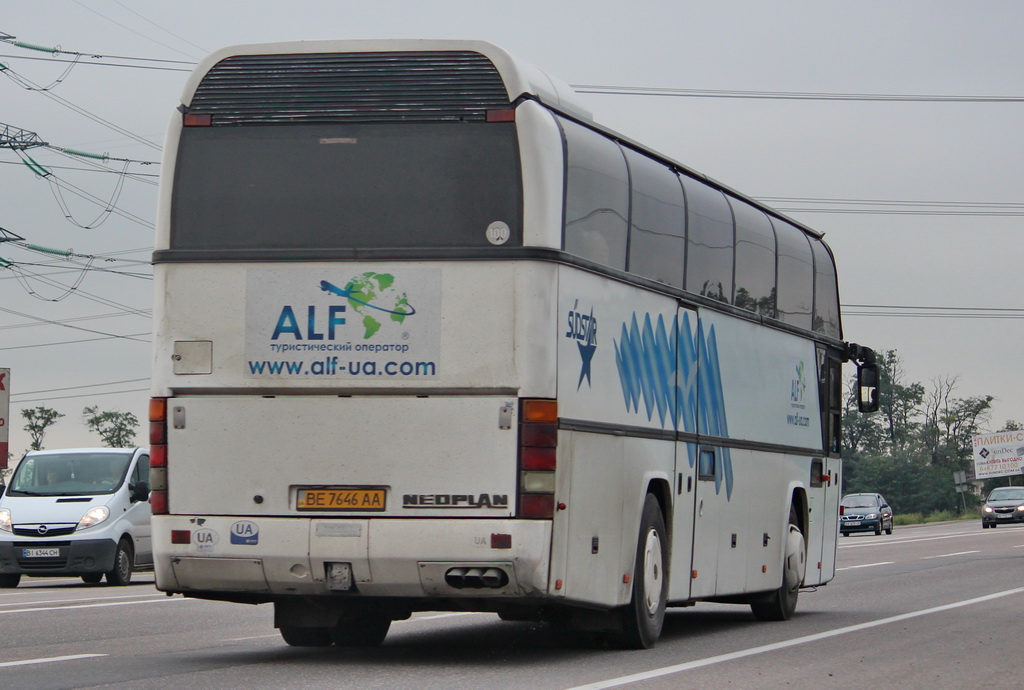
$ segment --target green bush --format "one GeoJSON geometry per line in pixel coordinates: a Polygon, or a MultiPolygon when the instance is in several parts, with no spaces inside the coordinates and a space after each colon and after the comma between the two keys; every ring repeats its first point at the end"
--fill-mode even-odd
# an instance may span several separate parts
{"type": "Polygon", "coordinates": [[[927,514],[917,513],[898,514],[894,516],[894,525],[899,526],[913,525],[917,524],[948,521],[959,520],[972,520],[980,518],[980,514],[973,510],[969,509],[963,514],[959,515],[952,511],[944,510],[927,514]]]}

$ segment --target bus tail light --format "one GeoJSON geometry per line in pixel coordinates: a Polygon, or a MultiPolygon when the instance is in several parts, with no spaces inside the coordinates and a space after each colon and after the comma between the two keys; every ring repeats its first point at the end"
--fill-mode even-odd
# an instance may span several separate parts
{"type": "Polygon", "coordinates": [[[204,127],[212,125],[212,114],[192,113],[185,112],[183,115],[182,125],[186,127],[195,127],[197,126],[204,127]]]}
{"type": "Polygon", "coordinates": [[[508,108],[506,109],[491,109],[486,111],[486,121],[490,123],[497,122],[515,122],[515,108],[508,108]]]}
{"type": "Polygon", "coordinates": [[[554,516],[555,503],[554,499],[558,425],[557,401],[544,399],[523,399],[521,403],[518,458],[519,482],[518,516],[522,518],[550,518],[554,516]]]}
{"type": "Polygon", "coordinates": [[[150,470],[150,479],[151,491],[150,500],[151,512],[155,515],[163,515],[168,514],[167,464],[167,420],[168,398],[155,397],[150,399],[149,410],[150,470]]]}

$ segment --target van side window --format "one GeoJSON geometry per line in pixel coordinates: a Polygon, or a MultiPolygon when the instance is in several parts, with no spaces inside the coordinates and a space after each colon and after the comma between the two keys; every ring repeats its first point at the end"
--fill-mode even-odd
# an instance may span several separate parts
{"type": "Polygon", "coordinates": [[[132,486],[136,484],[140,481],[144,481],[149,482],[149,455],[141,455],[133,471],[131,482],[132,486]]]}

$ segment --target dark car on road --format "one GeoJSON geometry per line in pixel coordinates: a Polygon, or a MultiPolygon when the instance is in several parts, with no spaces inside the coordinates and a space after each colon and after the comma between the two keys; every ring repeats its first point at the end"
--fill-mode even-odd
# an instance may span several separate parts
{"type": "Polygon", "coordinates": [[[997,487],[989,493],[982,507],[982,528],[994,528],[999,524],[1024,523],[1024,487],[1011,487],[997,487]]]}
{"type": "Polygon", "coordinates": [[[873,531],[876,535],[880,535],[884,529],[886,534],[891,535],[893,531],[893,511],[881,494],[875,493],[858,493],[845,495],[842,499],[840,505],[840,533],[845,537],[854,532],[873,531]]]}

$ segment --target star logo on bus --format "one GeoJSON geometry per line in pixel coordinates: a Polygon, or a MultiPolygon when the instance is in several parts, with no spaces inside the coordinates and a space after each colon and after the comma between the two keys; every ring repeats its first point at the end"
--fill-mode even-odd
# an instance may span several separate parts
{"type": "Polygon", "coordinates": [[[568,315],[569,327],[565,337],[575,341],[581,357],[581,370],[577,386],[579,391],[585,378],[590,388],[591,384],[592,361],[597,350],[597,320],[594,316],[592,307],[589,314],[579,310],[579,300],[576,300],[568,315]]]}
{"type": "Polygon", "coordinates": [[[591,372],[592,362],[596,349],[596,342],[585,344],[577,341],[577,345],[582,359],[581,371],[578,383],[577,390],[579,390],[585,377],[589,388],[591,385],[591,372]]]}

